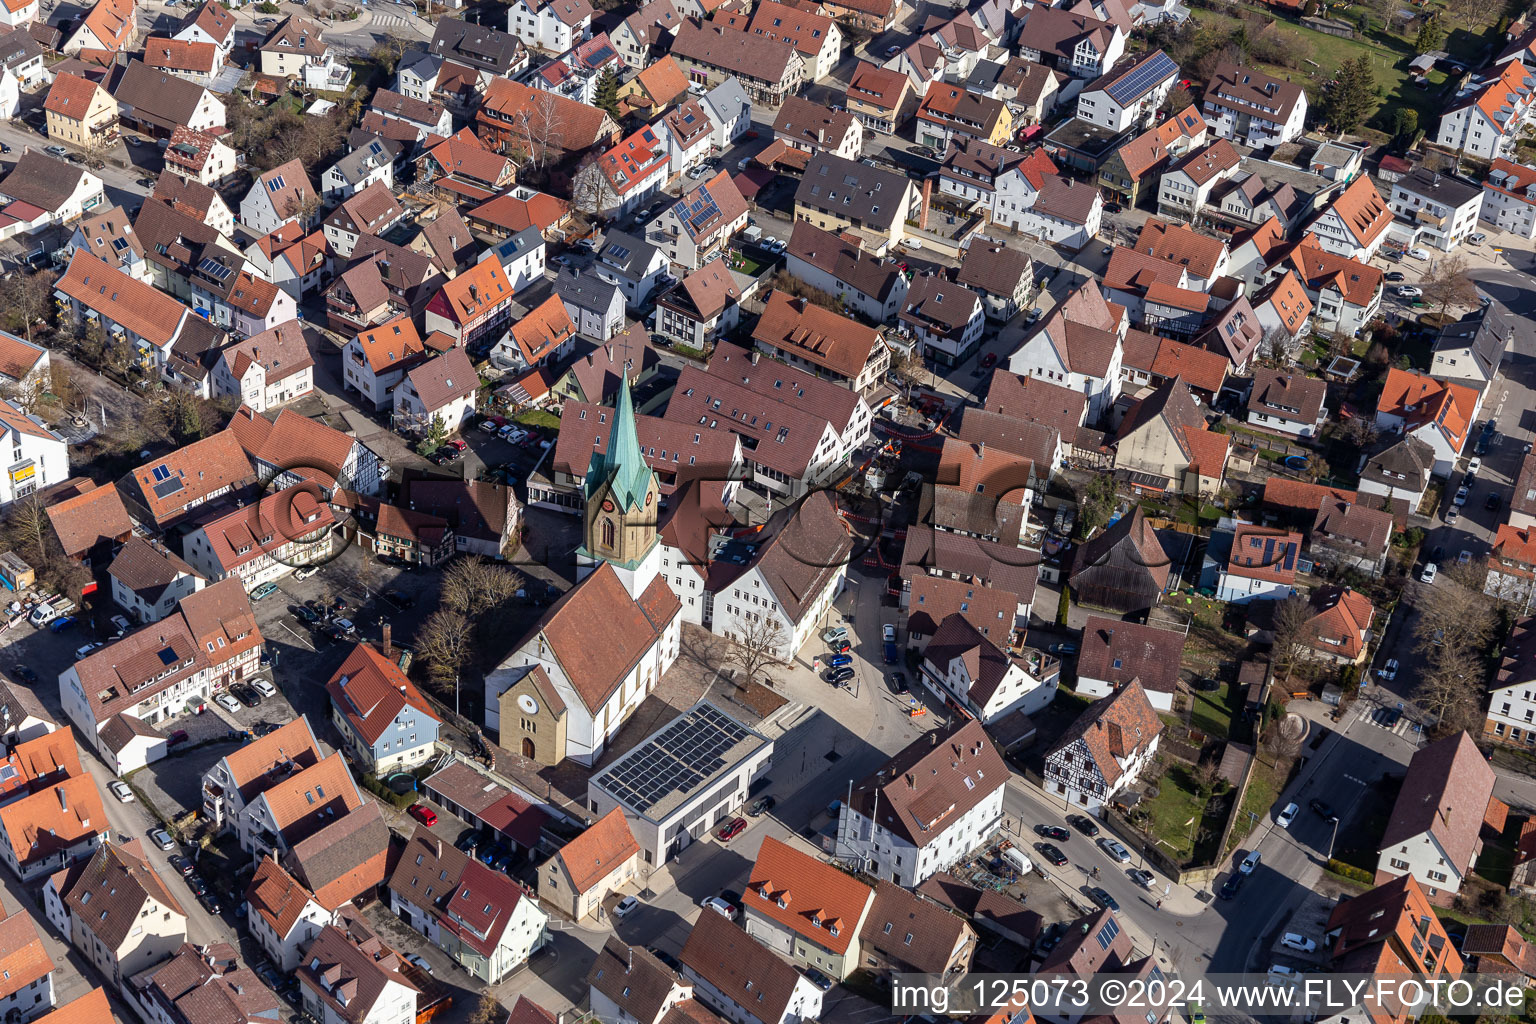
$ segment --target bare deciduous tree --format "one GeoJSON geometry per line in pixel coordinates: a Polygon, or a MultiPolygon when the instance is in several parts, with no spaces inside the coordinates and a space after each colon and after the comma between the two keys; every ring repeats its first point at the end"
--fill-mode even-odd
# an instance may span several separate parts
{"type": "Polygon", "coordinates": [[[443,575],[442,600],[447,608],[472,620],[508,600],[524,585],[524,578],[512,568],[487,561],[479,556],[455,560],[443,575]]]}
{"type": "Polygon", "coordinates": [[[527,149],[530,161],[536,169],[542,170],[564,147],[563,121],[558,110],[558,100],[554,93],[536,89],[524,108],[517,116],[517,122],[527,149]]]}
{"type": "Polygon", "coordinates": [[[1273,652],[1278,664],[1284,664],[1288,674],[1298,660],[1305,656],[1310,640],[1312,612],[1307,599],[1298,594],[1293,594],[1276,604],[1274,611],[1274,639],[1273,652]]]}
{"type": "Polygon", "coordinates": [[[482,992],[475,1009],[468,1020],[468,1024],[497,1024],[504,1019],[505,1014],[491,990],[487,989],[482,992]]]}
{"type": "Polygon", "coordinates": [[[1479,295],[1475,285],[1466,274],[1466,261],[1461,257],[1451,257],[1438,262],[1430,273],[1422,280],[1420,285],[1425,299],[1436,308],[1437,313],[1443,320],[1451,306],[1474,307],[1479,304],[1479,295]]]}
{"type": "Polygon", "coordinates": [[[429,662],[435,675],[440,678],[455,677],[468,662],[472,652],[473,628],[470,620],[458,612],[448,609],[438,609],[426,620],[417,637],[417,653],[429,662]]]}
{"type": "Polygon", "coordinates": [[[921,360],[914,351],[906,354],[892,353],[889,372],[903,387],[906,401],[910,402],[912,389],[922,383],[926,371],[921,360]]]}
{"type": "Polygon", "coordinates": [[[4,291],[4,316],[13,331],[23,331],[29,343],[33,340],[33,329],[52,309],[54,284],[52,276],[41,272],[35,272],[19,276],[6,284],[4,291]]]}
{"type": "Polygon", "coordinates": [[[730,662],[741,669],[742,676],[737,685],[744,688],[754,682],[758,674],[771,667],[785,663],[781,651],[788,644],[789,636],[781,622],[775,616],[770,616],[747,621],[742,631],[733,638],[733,643],[727,655],[730,662]]]}
{"type": "Polygon", "coordinates": [[[572,198],[577,209],[590,215],[603,216],[619,205],[620,197],[608,177],[594,160],[586,164],[577,172],[572,185],[572,198]]]}

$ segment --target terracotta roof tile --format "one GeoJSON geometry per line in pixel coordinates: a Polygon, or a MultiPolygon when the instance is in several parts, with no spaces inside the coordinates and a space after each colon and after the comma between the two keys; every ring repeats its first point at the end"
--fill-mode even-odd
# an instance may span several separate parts
{"type": "Polygon", "coordinates": [[[132,532],[133,526],[115,484],[109,483],[47,507],[49,520],[64,552],[71,557],[80,557],[100,542],[119,539],[132,532]]]}
{"type": "Polygon", "coordinates": [[[1080,715],[1051,748],[1052,752],[1066,748],[1080,740],[1086,745],[1088,753],[1107,785],[1114,786],[1123,773],[1121,763],[1140,752],[1160,734],[1163,727],[1139,680],[1132,679],[1111,694],[1095,702],[1080,715]]]}
{"type": "Polygon", "coordinates": [[[407,707],[435,722],[441,721],[395,662],[385,657],[369,643],[358,643],[326,684],[334,707],[346,717],[350,725],[367,744],[373,744],[407,707]]]}
{"type": "Polygon", "coordinates": [[[744,890],[743,909],[763,914],[814,944],[840,954],[846,952],[874,898],[874,891],[843,871],[768,836],[764,839],[744,890]]]}
{"type": "Polygon", "coordinates": [[[1100,616],[1090,616],[1084,627],[1078,670],[1079,677],[1107,681],[1117,687],[1137,678],[1146,690],[1170,694],[1176,692],[1185,640],[1183,633],[1100,616]]]}
{"type": "Polygon", "coordinates": [[[940,839],[946,831],[941,822],[957,820],[1007,779],[1007,768],[978,720],[970,720],[914,741],[885,763],[882,776],[871,775],[854,786],[850,806],[866,817],[875,816],[878,824],[921,849],[940,839]]]}
{"type": "Polygon", "coordinates": [[[630,858],[638,855],[640,849],[631,832],[622,810],[616,807],[591,825],[578,836],[565,844],[556,856],[564,865],[578,894],[587,892],[630,858]]]}
{"type": "Polygon", "coordinates": [[[1426,833],[1432,834],[1457,874],[1467,873],[1477,852],[1484,816],[1496,782],[1495,773],[1464,730],[1420,748],[1412,757],[1379,847],[1383,852],[1426,833]]]}

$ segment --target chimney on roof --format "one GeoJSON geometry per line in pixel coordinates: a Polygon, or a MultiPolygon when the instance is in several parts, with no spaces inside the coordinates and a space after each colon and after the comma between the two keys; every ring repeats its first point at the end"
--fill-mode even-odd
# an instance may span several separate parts
{"type": "Polygon", "coordinates": [[[55,788],[62,811],[68,812],[67,798],[63,785],[55,788]]]}
{"type": "Polygon", "coordinates": [[[936,747],[938,737],[936,731],[930,731],[929,735],[930,743],[930,747],[936,747]]]}
{"type": "Polygon", "coordinates": [[[436,850],[436,856],[440,859],[442,855],[442,842],[441,838],[436,838],[435,842],[436,850]]]}
{"type": "Polygon", "coordinates": [[[386,621],[382,627],[382,645],[383,653],[386,658],[393,658],[392,641],[392,624],[386,621]]]}

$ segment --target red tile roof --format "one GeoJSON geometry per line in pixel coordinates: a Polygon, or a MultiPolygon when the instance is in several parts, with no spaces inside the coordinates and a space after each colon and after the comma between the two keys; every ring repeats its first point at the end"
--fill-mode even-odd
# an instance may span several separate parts
{"type": "Polygon", "coordinates": [[[336,709],[341,712],[363,741],[371,746],[407,707],[435,722],[441,721],[395,662],[385,657],[369,643],[359,643],[327,682],[327,690],[336,709]]]}
{"type": "Polygon", "coordinates": [[[745,887],[742,906],[749,912],[760,913],[812,943],[840,955],[846,952],[874,898],[874,891],[846,872],[768,836],[763,841],[745,887]]]}
{"type": "Polygon", "coordinates": [[[639,854],[640,848],[633,836],[621,809],[616,807],[562,847],[557,855],[565,867],[578,894],[587,892],[629,859],[639,854]]]}
{"type": "Polygon", "coordinates": [[[1432,835],[1458,875],[1467,873],[1479,848],[1479,837],[1496,781],[1496,774],[1464,730],[1423,747],[1413,754],[1379,848],[1385,852],[1428,832],[1432,835]]]}

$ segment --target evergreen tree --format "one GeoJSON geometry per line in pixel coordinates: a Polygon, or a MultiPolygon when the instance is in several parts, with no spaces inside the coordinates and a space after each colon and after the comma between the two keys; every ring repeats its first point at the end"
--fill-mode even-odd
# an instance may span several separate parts
{"type": "Polygon", "coordinates": [[[1396,112],[1394,136],[1399,140],[1410,141],[1418,130],[1418,113],[1414,108],[1400,107],[1396,112]]]}
{"type": "Polygon", "coordinates": [[[619,82],[617,75],[609,69],[604,71],[597,85],[594,106],[605,111],[616,120],[620,119],[617,97],[619,82]]]}
{"type": "Polygon", "coordinates": [[[1432,16],[1426,19],[1418,34],[1415,43],[1415,53],[1421,55],[1437,50],[1444,40],[1445,34],[1438,17],[1432,16]]]}
{"type": "Polygon", "coordinates": [[[1339,70],[1337,79],[1325,98],[1324,108],[1327,121],[1333,130],[1342,133],[1349,133],[1360,127],[1375,111],[1378,101],[1374,76],[1369,55],[1364,54],[1345,63],[1339,70]]]}

